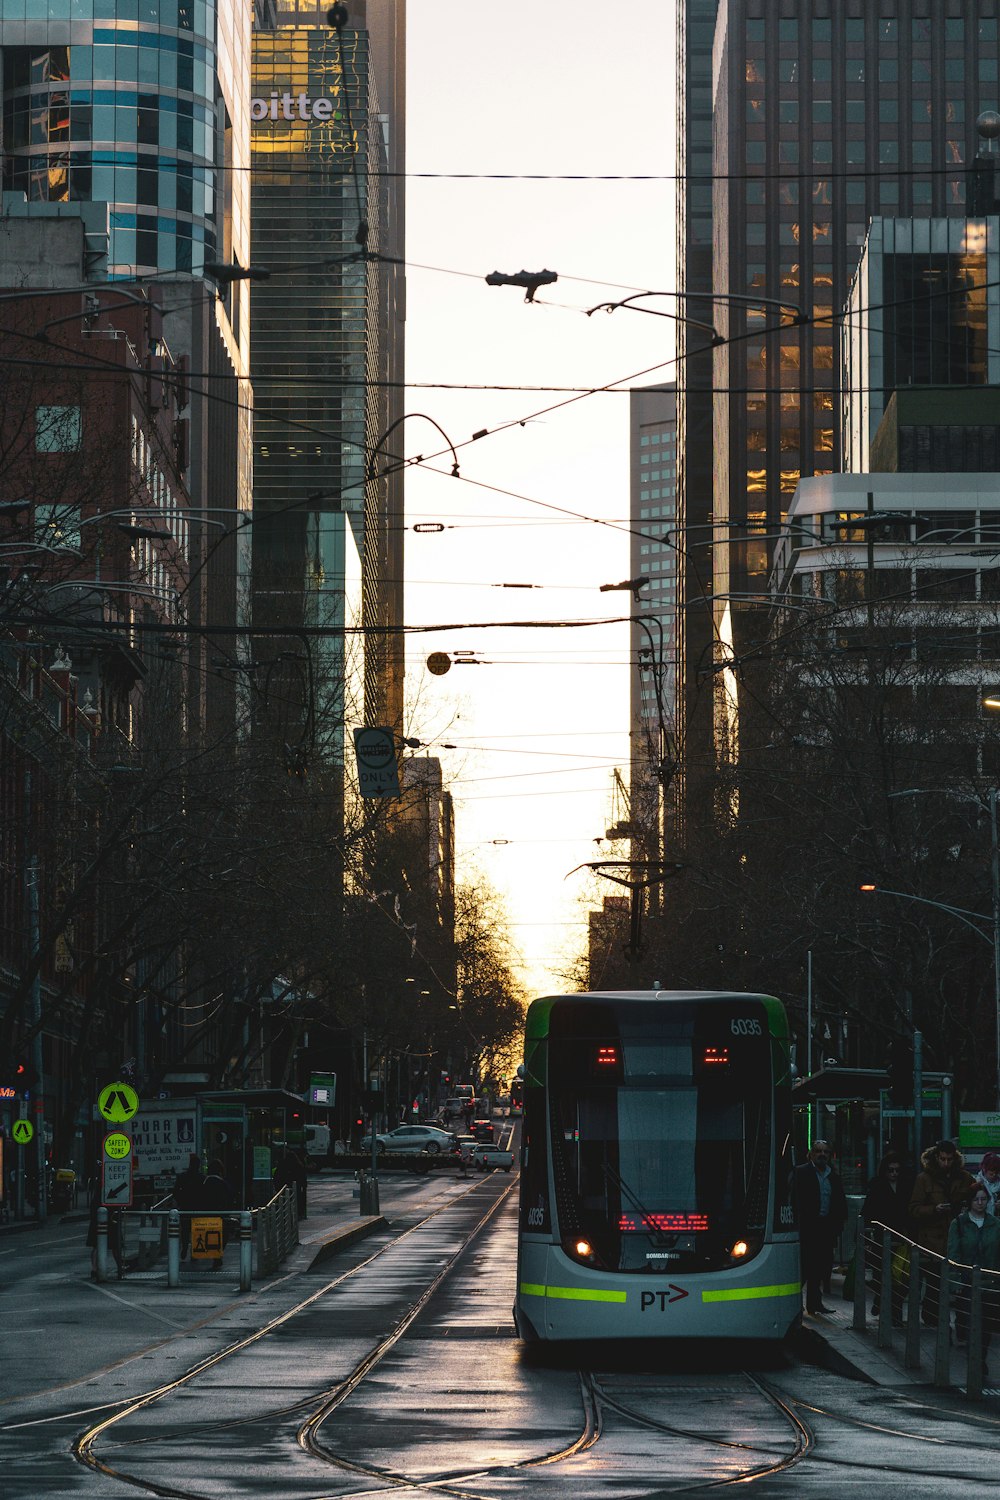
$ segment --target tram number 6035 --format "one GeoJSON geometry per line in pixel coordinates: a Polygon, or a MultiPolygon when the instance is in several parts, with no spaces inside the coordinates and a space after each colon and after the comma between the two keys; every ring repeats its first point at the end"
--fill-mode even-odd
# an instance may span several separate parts
{"type": "Polygon", "coordinates": [[[731,1031],[734,1036],[761,1036],[763,1031],[759,1020],[748,1018],[733,1018],[731,1022],[731,1031]]]}

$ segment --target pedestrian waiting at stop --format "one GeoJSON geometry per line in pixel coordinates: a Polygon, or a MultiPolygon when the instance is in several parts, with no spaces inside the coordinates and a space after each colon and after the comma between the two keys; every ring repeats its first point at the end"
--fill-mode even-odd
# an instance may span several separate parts
{"type": "Polygon", "coordinates": [[[800,1236],[801,1274],[806,1296],[806,1311],[813,1314],[828,1314],[831,1310],[822,1303],[822,1292],[832,1273],[834,1249],[847,1217],[846,1197],[840,1175],[831,1167],[829,1142],[817,1138],[813,1143],[808,1161],[792,1172],[792,1190],[800,1236]]]}
{"type": "MultiPolygon", "coordinates": [[[[989,1212],[989,1194],[982,1184],[974,1183],[968,1195],[967,1206],[953,1219],[948,1232],[947,1253],[952,1265],[952,1283],[955,1293],[955,1323],[956,1341],[963,1345],[969,1338],[972,1268],[978,1266],[986,1273],[1000,1273],[1000,1219],[989,1212]]],[[[992,1323],[995,1319],[997,1275],[983,1276],[982,1319],[982,1346],[984,1379],[992,1323]]]]}
{"type": "MultiPolygon", "coordinates": [[[[910,1201],[909,1212],[916,1229],[916,1236],[921,1246],[931,1252],[934,1258],[946,1255],[949,1229],[952,1219],[964,1206],[973,1183],[972,1175],[965,1170],[963,1158],[951,1140],[942,1140],[923,1152],[921,1158],[923,1169],[915,1180],[910,1201]]],[[[939,1262],[931,1258],[926,1270],[922,1316],[927,1326],[937,1326],[940,1274],[939,1262]]]]}
{"type": "Polygon", "coordinates": [[[182,1261],[188,1254],[191,1232],[191,1214],[197,1211],[201,1205],[202,1185],[201,1161],[197,1154],[191,1152],[186,1169],[175,1178],[172,1195],[174,1204],[180,1214],[180,1257],[182,1261]]]}
{"type": "MultiPolygon", "coordinates": [[[[216,1158],[209,1162],[208,1171],[201,1185],[201,1194],[199,1206],[202,1216],[222,1216],[238,1207],[237,1194],[225,1176],[222,1162],[216,1158]]],[[[223,1216],[223,1247],[231,1232],[230,1221],[223,1216]]],[[[212,1270],[219,1270],[222,1266],[222,1253],[217,1257],[212,1257],[212,1270]]]]}
{"type": "MultiPolygon", "coordinates": [[[[877,1318],[880,1308],[884,1228],[908,1241],[912,1236],[913,1225],[909,1217],[909,1206],[912,1184],[904,1178],[904,1164],[898,1152],[890,1151],[882,1158],[876,1175],[869,1183],[862,1209],[862,1218],[865,1226],[866,1258],[872,1270],[875,1295],[872,1307],[872,1316],[877,1318]]],[[[902,1321],[902,1304],[908,1277],[909,1248],[894,1240],[892,1247],[892,1322],[898,1326],[902,1321]]]]}
{"type": "Polygon", "coordinates": [[[998,1200],[1000,1200],[1000,1154],[993,1152],[987,1152],[983,1157],[980,1169],[974,1180],[985,1188],[989,1196],[989,1212],[994,1215],[998,1215],[998,1200]]]}

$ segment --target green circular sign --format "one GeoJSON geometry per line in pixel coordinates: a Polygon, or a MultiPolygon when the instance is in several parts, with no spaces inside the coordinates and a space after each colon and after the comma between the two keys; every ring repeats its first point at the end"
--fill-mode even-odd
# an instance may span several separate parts
{"type": "Polygon", "coordinates": [[[106,1086],[99,1095],[98,1108],[102,1117],[112,1123],[123,1123],[132,1118],[138,1111],[139,1101],[136,1091],[129,1085],[122,1081],[117,1081],[106,1086]]]}
{"type": "Polygon", "coordinates": [[[34,1137],[34,1125],[27,1119],[22,1118],[14,1121],[12,1127],[12,1134],[14,1141],[21,1145],[28,1145],[34,1137]]]}
{"type": "Polygon", "coordinates": [[[106,1135],[104,1141],[104,1155],[115,1160],[122,1160],[128,1157],[132,1149],[132,1142],[130,1137],[123,1132],[113,1132],[106,1135]]]}

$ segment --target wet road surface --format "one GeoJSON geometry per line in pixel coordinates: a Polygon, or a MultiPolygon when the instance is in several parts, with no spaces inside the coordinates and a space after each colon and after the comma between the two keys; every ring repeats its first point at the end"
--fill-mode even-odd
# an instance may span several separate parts
{"type": "Polygon", "coordinates": [[[592,1348],[574,1355],[526,1350],[512,1335],[516,1222],[511,1177],[496,1175],[449,1190],[407,1188],[389,1233],[362,1243],[313,1275],[292,1278],[245,1305],[237,1303],[211,1328],[172,1341],[125,1366],[123,1389],[105,1375],[84,1386],[0,1407],[0,1488],[6,1500],[148,1494],[281,1500],[420,1494],[503,1500],[509,1496],[599,1500],[717,1493],[736,1487],[755,1496],[833,1500],[980,1496],[995,1479],[1000,1413],[933,1391],[879,1389],[797,1361],[793,1353],[683,1346],[592,1348]],[[125,1399],[123,1405],[86,1416],[81,1408],[125,1399]]]}

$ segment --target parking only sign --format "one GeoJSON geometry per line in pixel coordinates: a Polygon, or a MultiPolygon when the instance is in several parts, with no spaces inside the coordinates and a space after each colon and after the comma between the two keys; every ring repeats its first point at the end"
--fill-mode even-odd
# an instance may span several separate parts
{"type": "Polygon", "coordinates": [[[102,1161],[102,1187],[101,1204],[106,1207],[131,1207],[133,1178],[131,1155],[123,1158],[116,1158],[105,1155],[102,1161]]]}

